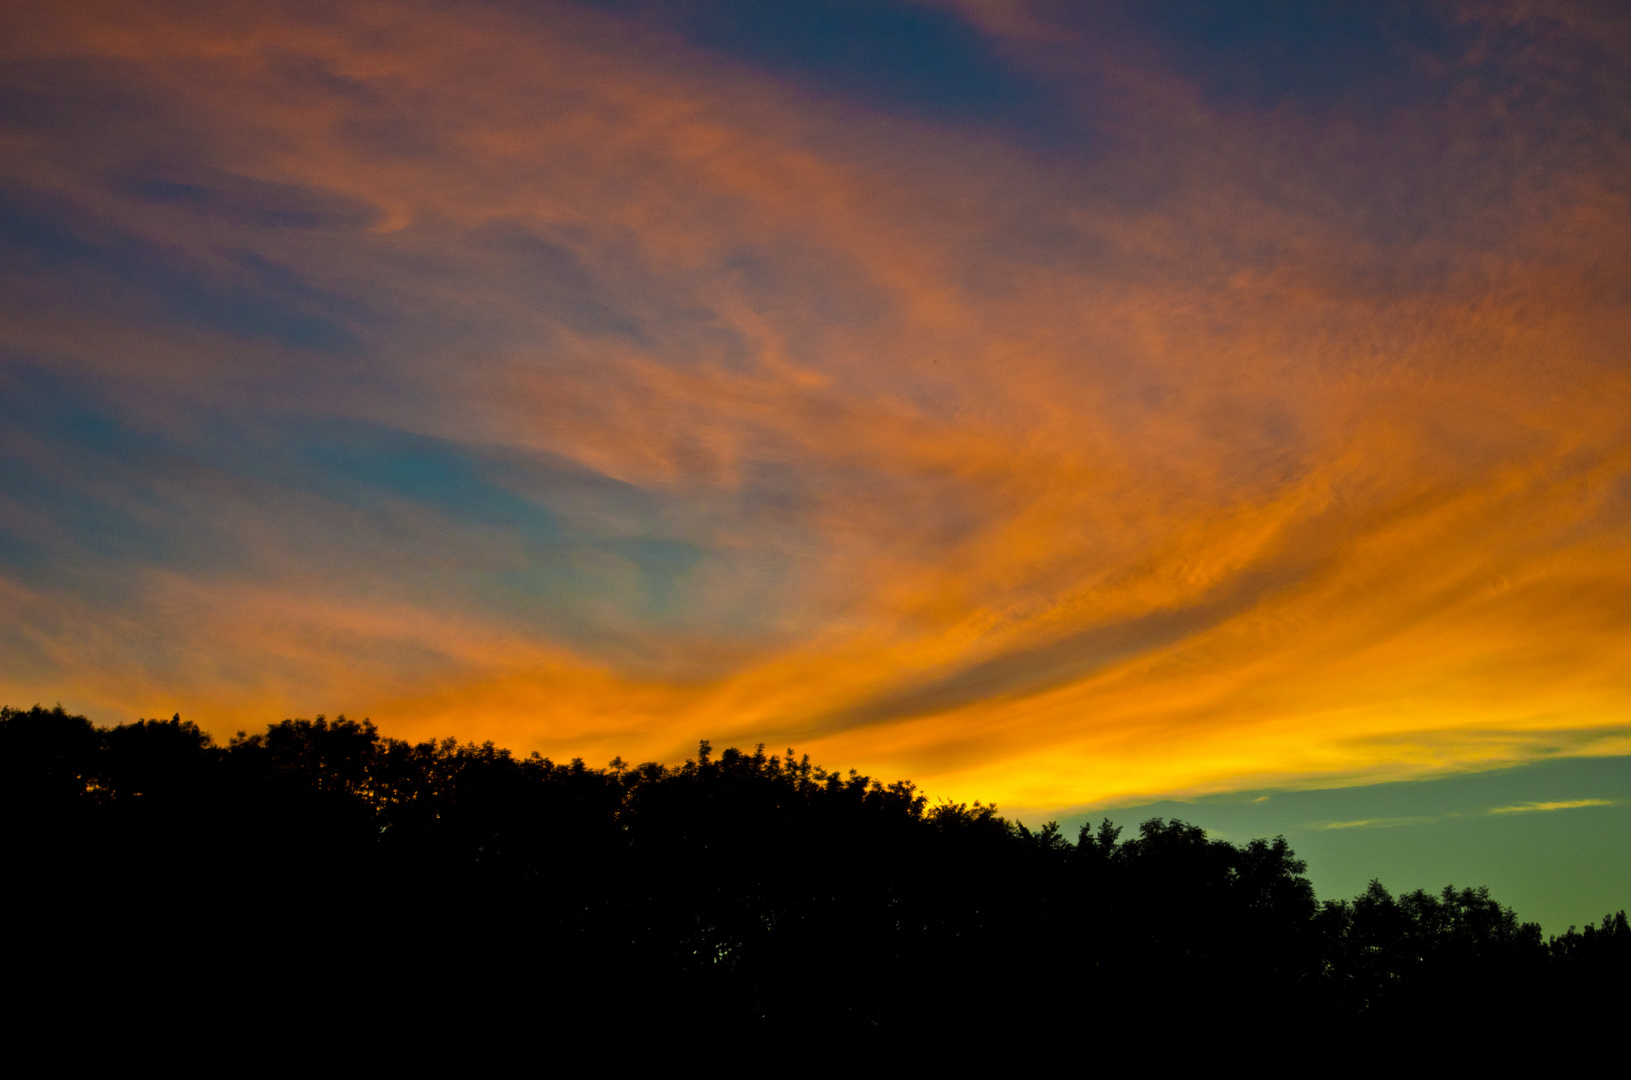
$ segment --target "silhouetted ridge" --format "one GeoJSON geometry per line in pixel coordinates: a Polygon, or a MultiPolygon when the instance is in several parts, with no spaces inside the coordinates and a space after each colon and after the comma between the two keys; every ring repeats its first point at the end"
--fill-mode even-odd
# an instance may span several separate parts
{"type": "Polygon", "coordinates": [[[384,739],[368,721],[289,720],[221,747],[180,717],[97,729],[84,718],[40,708],[0,711],[0,781],[23,925],[48,948],[34,977],[67,996],[88,969],[117,997],[162,976],[238,1002],[315,992],[357,1009],[463,1015],[559,1031],[696,1025],[818,1034],[984,1038],[1039,1025],[1154,1025],[1184,1015],[1176,1040],[1269,1018],[1307,1031],[1503,1025],[1493,1001],[1520,1002],[1528,1020],[1625,1001],[1631,938],[1624,913],[1547,941],[1478,888],[1391,896],[1378,882],[1354,901],[1320,903],[1284,838],[1235,846],[1180,821],[1151,820],[1126,840],[1107,822],[1070,842],[1052,825],[1033,831],[986,806],[928,802],[911,784],[823,770],[801,757],[709,748],[678,768],[616,761],[602,770],[478,745],[384,739]]]}

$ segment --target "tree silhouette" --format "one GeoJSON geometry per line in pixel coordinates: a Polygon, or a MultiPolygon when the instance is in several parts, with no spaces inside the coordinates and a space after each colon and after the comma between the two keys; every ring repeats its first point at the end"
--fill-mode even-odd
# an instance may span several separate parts
{"type": "Polygon", "coordinates": [[[367,720],[288,720],[221,746],[179,716],[98,730],[82,717],[40,708],[0,710],[0,779],[18,924],[40,948],[29,978],[68,996],[88,980],[137,1002],[146,986],[184,981],[199,999],[275,1011],[295,992],[332,996],[334,1007],[381,1023],[429,1013],[522,1032],[798,1032],[835,1042],[913,1039],[946,1046],[1095,1027],[1201,1051],[1270,1015],[1291,1030],[1331,1035],[1496,1030],[1511,1019],[1490,1001],[1523,1002],[1526,1022],[1627,1000],[1631,937],[1624,913],[1548,941],[1479,888],[1393,896],[1377,881],[1355,900],[1317,903],[1304,866],[1281,837],[1233,845],[1179,820],[1149,820],[1129,839],[1108,821],[1069,842],[1052,823],[1034,831],[981,804],[931,803],[912,785],[821,769],[802,756],[710,747],[677,768],[614,759],[605,769],[448,740],[412,743],[386,738],[367,720]]]}

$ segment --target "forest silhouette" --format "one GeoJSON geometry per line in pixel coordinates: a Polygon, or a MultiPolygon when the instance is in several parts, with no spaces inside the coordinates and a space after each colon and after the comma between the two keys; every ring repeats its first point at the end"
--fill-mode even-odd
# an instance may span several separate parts
{"type": "Polygon", "coordinates": [[[1071,841],[1052,824],[1035,831],[982,804],[931,802],[911,784],[823,770],[802,757],[701,747],[683,766],[566,763],[448,740],[414,744],[384,737],[367,721],[289,720],[221,745],[180,717],[98,728],[83,717],[40,708],[0,710],[0,790],[9,826],[14,914],[40,995],[132,1000],[150,986],[193,986],[192,998],[250,1009],[311,994],[351,1015],[465,1016],[517,1029],[566,1033],[708,1030],[968,1042],[1050,1030],[1163,1031],[1177,1045],[1243,1026],[1324,1033],[1494,1032],[1509,1024],[1617,1014],[1627,1000],[1631,937],[1624,911],[1548,940],[1480,888],[1392,895],[1376,881],[1357,899],[1320,902],[1284,838],[1234,845],[1178,820],[1150,819],[1131,837],[1106,822],[1071,841]]]}

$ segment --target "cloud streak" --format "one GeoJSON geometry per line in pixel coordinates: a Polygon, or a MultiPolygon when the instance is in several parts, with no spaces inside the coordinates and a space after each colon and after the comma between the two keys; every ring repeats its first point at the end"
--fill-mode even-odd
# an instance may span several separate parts
{"type": "Polygon", "coordinates": [[[1491,814],[1502,814],[1544,812],[1580,808],[1616,805],[1615,801],[1591,798],[1561,801],[1532,802],[1511,806],[1492,808],[1487,812],[1491,814]]]}
{"type": "Polygon", "coordinates": [[[1321,830],[1333,830],[1383,828],[1388,828],[1431,823],[1437,819],[1429,817],[1386,817],[1322,823],[1314,826],[1321,830]]]}

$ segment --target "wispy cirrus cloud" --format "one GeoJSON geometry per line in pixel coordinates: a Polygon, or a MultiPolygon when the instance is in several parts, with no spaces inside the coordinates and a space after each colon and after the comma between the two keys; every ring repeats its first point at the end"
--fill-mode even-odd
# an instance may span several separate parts
{"type": "MultiPolygon", "coordinates": [[[[1311,827],[1320,831],[1355,829],[1390,828],[1408,826],[1429,825],[1448,818],[1459,818],[1467,816],[1466,812],[1452,811],[1444,815],[1381,817],[1312,823],[1311,827]]],[[[1535,801],[1487,809],[1481,812],[1487,815],[1501,815],[1555,811],[1591,807],[1602,807],[1620,805],[1616,801],[1597,798],[1553,801],[1535,801]]]]}
{"type": "Polygon", "coordinates": [[[1487,812],[1491,814],[1501,814],[1547,812],[1569,809],[1617,805],[1613,800],[1590,798],[1584,799],[1557,801],[1531,802],[1510,806],[1492,808],[1487,812]]]}
{"type": "Polygon", "coordinates": [[[1438,820],[1431,817],[1411,817],[1405,816],[1358,819],[1347,821],[1336,821],[1320,823],[1313,827],[1322,830],[1366,829],[1377,828],[1389,828],[1425,824],[1438,820]]]}

